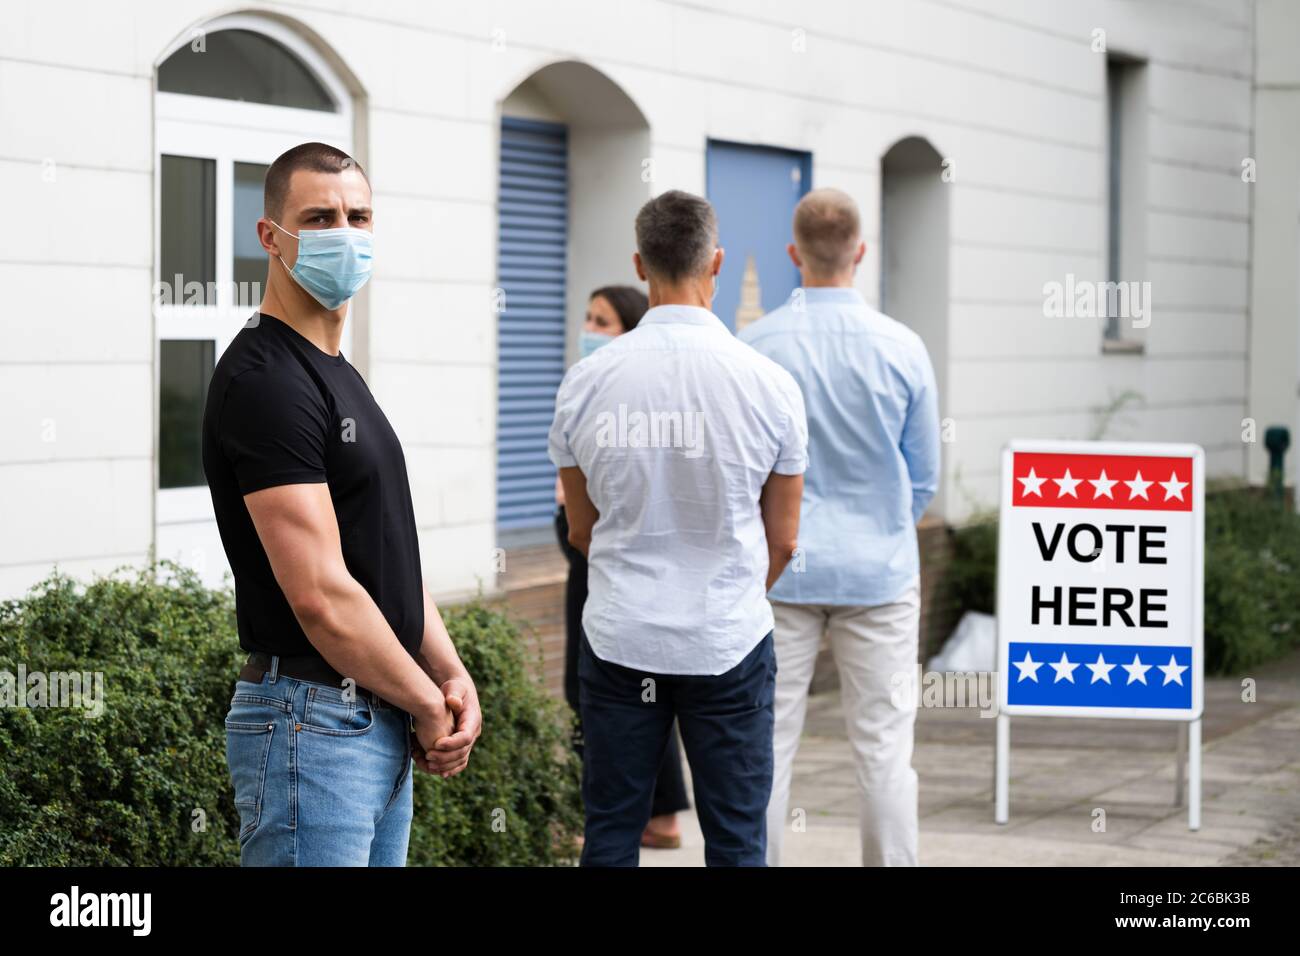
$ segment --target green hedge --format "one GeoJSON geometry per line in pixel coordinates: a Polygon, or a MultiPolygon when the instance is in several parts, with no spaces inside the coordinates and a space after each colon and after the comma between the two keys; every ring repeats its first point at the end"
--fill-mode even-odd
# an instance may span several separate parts
{"type": "Polygon", "coordinates": [[[484,715],[484,733],[472,752],[469,769],[447,781],[418,772],[415,787],[415,824],[412,829],[408,865],[544,865],[576,862],[575,839],[584,826],[580,790],[580,763],[571,747],[573,717],[568,705],[550,698],[539,681],[527,673],[519,630],[502,614],[476,603],[443,613],[448,630],[479,691],[484,715]]]}
{"type": "MultiPolygon", "coordinates": [[[[1300,515],[1271,501],[1254,489],[1212,489],[1206,497],[1206,538],[1204,635],[1207,674],[1236,674],[1282,655],[1300,644],[1300,515]]],[[[952,530],[952,560],[944,575],[944,594],[958,612],[972,610],[994,613],[996,586],[997,520],[983,515],[965,526],[952,530]]]]}
{"type": "Polygon", "coordinates": [[[1206,520],[1205,627],[1206,666],[1210,673],[1236,674],[1275,658],[1300,644],[1300,516],[1252,489],[1214,492],[1208,495],[1206,520]]]}
{"type": "Polygon", "coordinates": [[[996,602],[996,574],[998,525],[996,516],[981,512],[965,525],[950,529],[950,557],[948,565],[943,571],[942,590],[948,603],[955,608],[954,620],[967,610],[994,615],[996,602]]]}
{"type": "MultiPolygon", "coordinates": [[[[237,823],[225,760],[224,721],[240,660],[231,592],[205,589],[188,570],[165,564],[98,580],[84,587],[55,573],[22,599],[0,603],[0,672],[102,672],[104,711],[97,719],[76,708],[0,707],[0,865],[228,865],[238,863],[237,823]]],[[[533,865],[569,862],[581,819],[578,764],[567,745],[571,717],[527,671],[517,630],[504,616],[476,604],[446,614],[448,628],[480,691],[486,726],[466,772],[448,781],[418,773],[409,864],[533,865]]]]}

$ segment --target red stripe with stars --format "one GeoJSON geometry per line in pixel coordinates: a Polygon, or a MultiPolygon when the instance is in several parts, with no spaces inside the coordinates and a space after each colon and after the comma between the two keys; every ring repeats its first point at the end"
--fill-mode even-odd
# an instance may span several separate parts
{"type": "Polygon", "coordinates": [[[1012,507],[1037,507],[1164,511],[1192,511],[1192,462],[1191,457],[1167,457],[1062,453],[1013,452],[1012,507]]]}

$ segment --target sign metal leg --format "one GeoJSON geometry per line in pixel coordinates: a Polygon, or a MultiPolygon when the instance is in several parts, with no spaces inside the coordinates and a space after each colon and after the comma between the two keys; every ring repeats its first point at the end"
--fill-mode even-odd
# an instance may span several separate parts
{"type": "Polygon", "coordinates": [[[996,717],[995,774],[995,824],[1007,824],[1009,817],[1009,767],[1010,751],[1009,736],[1009,717],[1000,712],[996,717]]]}
{"type": "Polygon", "coordinates": [[[1184,805],[1185,795],[1185,775],[1187,755],[1187,739],[1189,731],[1188,723],[1178,723],[1176,727],[1176,754],[1175,777],[1174,807],[1180,807],[1184,805]]]}
{"type": "Polygon", "coordinates": [[[1201,825],[1202,769],[1201,757],[1202,727],[1202,720],[1198,718],[1188,724],[1188,826],[1191,831],[1198,831],[1201,825]]]}

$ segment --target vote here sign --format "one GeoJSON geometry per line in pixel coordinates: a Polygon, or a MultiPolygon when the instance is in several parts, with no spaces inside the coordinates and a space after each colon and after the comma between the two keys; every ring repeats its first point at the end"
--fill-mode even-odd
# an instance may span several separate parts
{"type": "Polygon", "coordinates": [[[1190,720],[1200,717],[1203,701],[1204,454],[1195,445],[1073,442],[1014,442],[1003,451],[999,537],[997,614],[1000,705],[1007,714],[1177,719],[1190,720]]]}

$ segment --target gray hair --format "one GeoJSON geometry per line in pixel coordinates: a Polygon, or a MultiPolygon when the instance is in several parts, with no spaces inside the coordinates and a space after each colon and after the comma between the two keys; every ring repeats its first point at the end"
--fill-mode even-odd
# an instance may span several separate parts
{"type": "Polygon", "coordinates": [[[678,190],[670,190],[659,195],[644,204],[637,216],[635,224],[637,249],[646,272],[658,279],[673,282],[697,276],[707,271],[718,241],[718,225],[714,208],[704,198],[678,190]]]}

